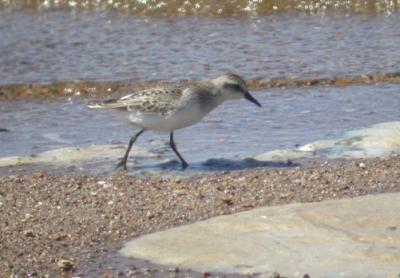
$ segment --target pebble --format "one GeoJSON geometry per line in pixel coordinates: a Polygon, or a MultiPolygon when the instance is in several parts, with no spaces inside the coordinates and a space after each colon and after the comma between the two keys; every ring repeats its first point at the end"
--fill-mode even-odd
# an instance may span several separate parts
{"type": "Polygon", "coordinates": [[[173,272],[178,273],[179,272],[179,268],[173,267],[168,269],[169,272],[173,272]]]}
{"type": "Polygon", "coordinates": [[[35,237],[35,236],[32,230],[24,230],[23,232],[24,236],[29,237],[35,237]]]}
{"type": "Polygon", "coordinates": [[[74,267],[74,263],[70,260],[64,259],[62,259],[57,262],[57,266],[62,270],[64,271],[68,271],[73,270],[74,267]]]}
{"type": "Polygon", "coordinates": [[[233,203],[233,197],[234,199],[233,195],[229,194],[225,195],[220,199],[224,202],[222,203],[224,203],[228,205],[232,205],[233,203]]]}
{"type": "MultiPolygon", "coordinates": [[[[296,202],[312,202],[324,199],[347,198],[361,195],[400,191],[400,156],[394,156],[386,160],[376,159],[339,163],[333,162],[319,168],[319,162],[306,167],[279,169],[266,168],[204,174],[194,179],[183,179],[178,183],[175,178],[152,176],[141,178],[120,174],[108,178],[75,174],[55,175],[51,174],[0,176],[0,199],[1,205],[0,223],[9,223],[5,231],[8,241],[2,243],[5,247],[2,255],[15,258],[13,265],[18,275],[36,270],[39,277],[49,273],[53,277],[59,277],[60,268],[84,269],[90,263],[86,257],[93,253],[106,254],[102,249],[118,241],[123,241],[146,233],[153,232],[211,217],[268,205],[277,205],[296,202]],[[72,265],[58,261],[65,256],[75,259],[69,261],[72,265]],[[107,191],[103,189],[105,185],[111,185],[107,191]],[[21,253],[32,256],[17,256],[21,253]],[[366,169],[362,169],[362,164],[366,165],[366,169]]],[[[81,277],[101,277],[100,273],[107,265],[103,265],[99,270],[92,270],[91,275],[86,273],[81,277]]],[[[396,232],[400,229],[394,225],[387,230],[396,232]]],[[[0,277],[8,277],[2,271],[0,266],[0,277]]],[[[124,268],[115,269],[114,276],[124,268]]],[[[179,275],[186,275],[185,271],[181,269],[179,275]]]]}
{"type": "Polygon", "coordinates": [[[34,173],[34,177],[35,176],[39,178],[42,178],[46,176],[46,173],[42,171],[38,171],[34,173]]]}

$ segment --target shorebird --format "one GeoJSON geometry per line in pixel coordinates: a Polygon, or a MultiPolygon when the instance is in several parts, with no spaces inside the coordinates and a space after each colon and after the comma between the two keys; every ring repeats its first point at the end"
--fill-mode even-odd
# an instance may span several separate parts
{"type": "Polygon", "coordinates": [[[140,131],[130,138],[129,144],[124,156],[118,164],[117,168],[123,167],[127,171],[127,161],[132,146],[140,135],[145,131],[149,130],[166,132],[170,132],[170,146],[181,162],[182,169],[188,168],[188,164],[178,151],[173,138],[175,130],[190,126],[198,122],[210,112],[225,101],[244,98],[260,107],[262,105],[249,93],[244,79],[236,74],[228,73],[220,76],[214,79],[190,82],[178,82],[169,86],[152,88],[126,95],[120,98],[107,100],[99,102],[89,102],[88,107],[95,109],[109,109],[125,121],[134,126],[140,128],[140,131]]]}

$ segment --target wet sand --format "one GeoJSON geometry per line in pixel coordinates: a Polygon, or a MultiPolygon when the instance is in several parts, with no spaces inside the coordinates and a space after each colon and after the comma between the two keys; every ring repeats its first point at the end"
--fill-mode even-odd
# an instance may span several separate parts
{"type": "Polygon", "coordinates": [[[400,191],[400,156],[393,156],[387,159],[381,159],[333,162],[286,169],[275,169],[265,168],[199,175],[191,178],[135,177],[118,172],[109,177],[76,175],[72,174],[57,176],[41,172],[23,176],[5,176],[0,178],[0,251],[0,277],[8,277],[12,274],[23,276],[28,274],[39,277],[71,276],[92,277],[107,277],[158,276],[181,277],[188,274],[207,278],[207,274],[199,274],[172,269],[164,268],[133,261],[118,264],[110,258],[116,258],[116,251],[127,241],[141,235],[209,218],[213,216],[248,210],[256,207],[277,205],[298,202],[308,202],[353,197],[368,194],[400,191]]]}
{"type": "MultiPolygon", "coordinates": [[[[68,97],[96,98],[113,96],[125,93],[168,84],[168,82],[163,80],[145,81],[128,81],[101,81],[63,82],[48,84],[29,83],[25,84],[13,84],[0,86],[0,100],[55,100],[68,97]]],[[[342,87],[358,85],[391,84],[400,84],[400,72],[390,72],[388,73],[381,73],[350,76],[346,76],[331,78],[308,79],[294,78],[271,79],[259,78],[246,80],[250,90],[258,90],[274,88],[296,88],[320,86],[325,86],[342,87]]],[[[187,82],[185,79],[180,82],[187,82]]]]}

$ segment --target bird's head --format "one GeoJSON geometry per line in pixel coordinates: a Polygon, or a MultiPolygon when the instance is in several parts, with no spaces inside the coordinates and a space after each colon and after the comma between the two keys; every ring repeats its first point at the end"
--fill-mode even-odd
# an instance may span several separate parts
{"type": "Polygon", "coordinates": [[[227,73],[220,76],[213,80],[214,84],[218,87],[220,92],[224,99],[228,100],[229,99],[239,99],[244,98],[250,101],[260,107],[262,105],[250,94],[248,90],[244,79],[238,75],[233,73],[227,73]]]}

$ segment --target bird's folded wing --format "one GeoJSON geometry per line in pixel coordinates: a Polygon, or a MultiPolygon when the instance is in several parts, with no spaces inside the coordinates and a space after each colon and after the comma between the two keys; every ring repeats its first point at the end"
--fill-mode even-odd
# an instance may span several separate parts
{"type": "Polygon", "coordinates": [[[132,94],[127,95],[120,98],[114,99],[110,99],[100,102],[92,102],[88,104],[88,108],[92,108],[115,109],[125,111],[135,111],[143,113],[159,113],[163,114],[168,113],[175,109],[178,105],[177,104],[181,99],[183,95],[183,90],[179,88],[171,89],[158,88],[145,90],[132,94]]]}

